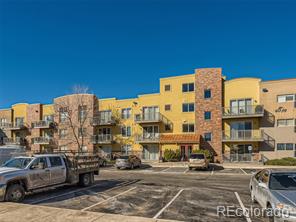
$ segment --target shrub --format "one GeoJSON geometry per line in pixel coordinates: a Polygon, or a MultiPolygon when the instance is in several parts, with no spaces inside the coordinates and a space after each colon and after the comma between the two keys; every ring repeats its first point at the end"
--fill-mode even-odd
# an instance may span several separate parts
{"type": "Polygon", "coordinates": [[[211,152],[208,150],[203,149],[199,149],[199,150],[196,149],[192,151],[192,153],[196,153],[196,154],[200,153],[205,154],[205,155],[208,160],[212,160],[213,156],[212,152],[211,152]]]}
{"type": "Polygon", "coordinates": [[[266,161],[266,163],[264,164],[269,165],[285,166],[296,166],[296,158],[291,157],[287,157],[285,158],[279,159],[275,159],[266,161]]]}
{"type": "Polygon", "coordinates": [[[176,151],[170,149],[166,149],[164,152],[164,153],[163,157],[165,161],[179,161],[180,159],[180,150],[176,150],[176,151]]]}

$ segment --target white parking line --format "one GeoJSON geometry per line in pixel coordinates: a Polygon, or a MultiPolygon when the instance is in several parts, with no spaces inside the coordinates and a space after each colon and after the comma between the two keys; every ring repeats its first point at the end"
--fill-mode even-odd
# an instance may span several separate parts
{"type": "Polygon", "coordinates": [[[242,202],[240,197],[237,192],[234,192],[237,199],[239,203],[241,208],[242,208],[243,212],[243,214],[245,217],[247,221],[248,222],[252,222],[252,220],[251,220],[247,210],[246,209],[243,203],[242,202]]]}
{"type": "Polygon", "coordinates": [[[211,173],[212,176],[214,173],[214,168],[213,166],[211,173]]]}
{"type": "Polygon", "coordinates": [[[159,172],[165,172],[169,170],[170,169],[172,168],[170,167],[165,169],[164,169],[159,172]]]}
{"type": "Polygon", "coordinates": [[[244,174],[248,175],[248,173],[244,170],[241,168],[240,169],[244,174]]]}
{"type": "Polygon", "coordinates": [[[186,173],[190,170],[187,168],[183,173],[185,174],[186,173]]]}
{"type": "Polygon", "coordinates": [[[112,199],[116,199],[115,198],[124,194],[133,190],[137,188],[138,187],[132,187],[134,188],[130,188],[130,189],[120,193],[114,196],[108,198],[104,200],[92,205],[81,210],[81,211],[85,211],[98,205],[108,201],[112,199]]]}
{"type": "MultiPolygon", "coordinates": [[[[97,185],[93,185],[88,187],[83,188],[68,192],[58,195],[53,196],[46,198],[38,200],[31,202],[27,203],[30,204],[36,204],[46,201],[60,197],[68,195],[79,192],[87,190],[91,188],[97,187],[101,185],[102,184],[95,184],[97,185]]],[[[107,190],[110,191],[116,188],[116,189],[121,187],[125,185],[126,183],[127,185],[129,181],[126,181],[118,184],[114,187],[110,189],[107,190]]]]}
{"type": "Polygon", "coordinates": [[[157,213],[153,218],[153,219],[157,219],[164,211],[164,210],[170,206],[173,202],[184,190],[185,189],[181,189],[173,198],[170,202],[157,213]]]}

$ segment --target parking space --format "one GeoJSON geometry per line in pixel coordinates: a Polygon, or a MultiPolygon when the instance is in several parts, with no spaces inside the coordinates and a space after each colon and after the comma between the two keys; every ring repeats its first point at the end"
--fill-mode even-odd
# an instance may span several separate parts
{"type": "MultiPolygon", "coordinates": [[[[147,218],[168,219],[184,221],[246,221],[245,217],[237,217],[217,216],[217,206],[233,206],[239,209],[241,201],[246,208],[252,205],[249,195],[248,185],[251,172],[244,173],[241,169],[235,169],[225,170],[224,174],[217,170],[216,172],[213,167],[207,171],[193,170],[188,172],[186,167],[157,167],[151,168],[132,170],[119,170],[112,168],[103,169],[100,176],[96,177],[96,183],[92,186],[87,188],[71,187],[63,187],[50,192],[29,195],[25,200],[26,204],[40,205],[58,208],[72,209],[82,211],[118,214],[128,216],[138,216],[147,218]],[[148,169],[150,173],[146,173],[148,169]]],[[[253,218],[253,221],[263,221],[259,218],[253,218]]]]}

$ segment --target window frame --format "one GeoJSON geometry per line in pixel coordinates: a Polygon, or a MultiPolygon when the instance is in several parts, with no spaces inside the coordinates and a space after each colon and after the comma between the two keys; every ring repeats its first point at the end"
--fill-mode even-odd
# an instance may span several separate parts
{"type": "Polygon", "coordinates": [[[285,94],[277,95],[277,103],[293,102],[295,102],[296,100],[296,94],[290,93],[292,94],[285,94]],[[291,96],[292,96],[292,100],[287,100],[287,97],[291,96]],[[279,101],[280,96],[281,97],[283,98],[284,96],[284,101],[279,101]]]}
{"type": "Polygon", "coordinates": [[[171,111],[171,104],[165,104],[164,106],[164,110],[167,111],[171,111]],[[169,107],[169,109],[166,108],[169,107]]]}
{"type": "Polygon", "coordinates": [[[211,111],[205,111],[204,114],[204,120],[207,121],[211,121],[212,118],[211,111]]]}
{"type": "Polygon", "coordinates": [[[195,103],[182,103],[182,112],[184,113],[188,113],[196,111],[195,110],[195,103]],[[190,109],[190,105],[193,105],[193,110],[190,109]]]}
{"type": "Polygon", "coordinates": [[[204,134],[204,141],[209,142],[213,141],[212,140],[212,132],[207,132],[205,133],[204,134]],[[210,135],[210,137],[206,137],[209,135],[210,135]]]}
{"type": "Polygon", "coordinates": [[[132,130],[131,126],[121,126],[121,136],[126,138],[127,137],[131,137],[132,135],[132,130]]]}
{"type": "Polygon", "coordinates": [[[188,93],[196,91],[195,90],[195,86],[194,82],[191,82],[187,83],[182,83],[182,93],[188,93]],[[191,88],[192,87],[194,88],[191,88]]]}
{"type": "Polygon", "coordinates": [[[193,123],[183,123],[182,126],[182,132],[185,133],[194,133],[195,131],[195,124],[193,123]],[[187,129],[188,130],[183,130],[186,128],[184,128],[186,125],[187,129]],[[193,126],[193,131],[191,131],[191,130],[193,126]]]}
{"type": "Polygon", "coordinates": [[[166,92],[170,92],[171,90],[171,84],[165,84],[164,87],[164,91],[166,92]],[[168,86],[168,90],[167,88],[168,86]]]}
{"type": "Polygon", "coordinates": [[[212,96],[211,89],[204,89],[204,99],[207,99],[205,100],[210,99],[212,98],[212,96]],[[209,96],[208,97],[208,95],[209,95],[209,96]]]}

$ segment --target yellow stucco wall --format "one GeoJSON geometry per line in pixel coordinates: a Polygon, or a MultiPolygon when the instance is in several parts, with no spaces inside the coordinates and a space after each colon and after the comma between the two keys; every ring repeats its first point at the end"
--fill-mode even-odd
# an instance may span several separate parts
{"type": "MultiPolygon", "coordinates": [[[[172,131],[165,131],[164,124],[149,124],[152,125],[159,125],[159,129],[160,133],[178,134],[182,134],[182,123],[195,123],[195,112],[187,113],[182,113],[182,103],[195,103],[195,92],[182,92],[182,83],[194,83],[195,79],[194,74],[180,76],[164,78],[160,79],[160,93],[139,95],[137,98],[118,100],[116,98],[104,99],[99,99],[99,110],[115,110],[120,114],[123,108],[132,108],[132,118],[124,120],[120,123],[132,127],[132,136],[129,140],[129,142],[132,146],[134,151],[142,151],[142,145],[138,144],[134,142],[134,135],[141,134],[143,130],[141,125],[134,122],[134,118],[135,114],[142,114],[142,108],[146,106],[158,106],[160,112],[173,126],[172,131]],[[171,111],[165,111],[165,105],[171,104],[171,111]],[[164,87],[169,84],[171,87],[171,91],[165,91],[164,87]]],[[[121,138],[120,126],[111,126],[112,133],[119,141],[121,138]]],[[[121,147],[121,143],[112,144],[115,151],[120,151],[121,147]]],[[[179,147],[175,144],[168,144],[167,148],[177,149],[179,147]]],[[[166,145],[162,146],[166,148],[166,145]]]]}
{"type": "Polygon", "coordinates": [[[24,118],[24,122],[28,121],[27,120],[27,112],[28,104],[26,103],[20,103],[18,104],[12,105],[13,115],[13,121],[15,121],[15,118],[19,117],[23,117],[24,118]]]}
{"type": "Polygon", "coordinates": [[[261,79],[255,78],[236,78],[238,79],[234,79],[227,81],[225,81],[224,86],[224,106],[229,108],[230,104],[230,100],[234,99],[238,99],[251,98],[252,100],[252,104],[255,105],[260,104],[260,83],[261,79]]]}
{"type": "Polygon", "coordinates": [[[53,104],[49,104],[45,105],[42,105],[42,116],[51,115],[55,114],[54,113],[54,108],[53,104]]]}

